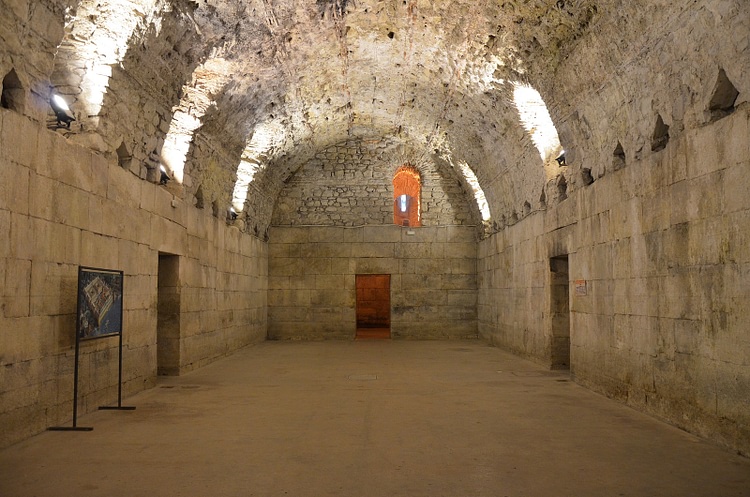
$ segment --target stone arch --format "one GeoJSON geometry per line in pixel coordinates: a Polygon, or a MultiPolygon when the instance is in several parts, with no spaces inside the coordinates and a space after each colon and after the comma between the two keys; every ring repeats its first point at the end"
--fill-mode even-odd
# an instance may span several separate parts
{"type": "Polygon", "coordinates": [[[538,151],[543,163],[558,157],[564,153],[556,127],[553,122],[547,106],[539,92],[529,84],[517,82],[513,84],[512,97],[522,126],[525,130],[538,151]]]}
{"type": "Polygon", "coordinates": [[[403,164],[395,173],[392,181],[393,185],[394,207],[394,224],[401,226],[406,226],[417,227],[421,225],[420,213],[421,201],[421,175],[418,169],[410,164],[403,164]]]}

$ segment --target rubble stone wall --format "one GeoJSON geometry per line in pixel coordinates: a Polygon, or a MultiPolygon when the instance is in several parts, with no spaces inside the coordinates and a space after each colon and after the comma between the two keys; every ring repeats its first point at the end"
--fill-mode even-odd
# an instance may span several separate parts
{"type": "Polygon", "coordinates": [[[398,168],[406,163],[412,163],[420,172],[422,181],[421,200],[421,223],[426,226],[479,224],[476,218],[477,205],[471,206],[466,192],[454,170],[448,167],[439,168],[436,163],[424,157],[410,161],[410,156],[394,150],[387,140],[375,141],[352,140],[329,148],[319,153],[302,167],[288,180],[277,201],[272,221],[272,225],[328,225],[351,226],[388,224],[393,222],[394,199],[393,194],[393,177],[398,168]]]}

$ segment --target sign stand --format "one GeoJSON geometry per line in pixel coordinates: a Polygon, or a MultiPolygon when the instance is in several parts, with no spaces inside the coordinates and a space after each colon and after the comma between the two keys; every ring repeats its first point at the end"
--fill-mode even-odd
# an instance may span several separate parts
{"type": "MultiPolygon", "coordinates": [[[[76,335],[75,352],[74,375],[73,413],[72,418],[72,426],[56,426],[47,428],[50,431],[92,431],[94,427],[81,427],[77,426],[78,383],[79,369],[79,363],[80,335],[77,331],[76,335]]],[[[79,315],[80,311],[76,314],[79,315]]]]}
{"type": "Polygon", "coordinates": [[[119,335],[119,347],[118,370],[118,399],[117,406],[99,406],[99,410],[134,410],[137,408],[133,406],[122,406],[122,331],[119,335]]]}
{"type": "Polygon", "coordinates": [[[94,427],[81,427],[77,426],[78,400],[78,388],[80,353],[80,344],[81,340],[104,338],[119,334],[118,383],[118,402],[116,407],[100,406],[99,409],[120,410],[134,410],[135,407],[122,406],[122,365],[123,271],[92,268],[80,266],[78,273],[78,293],[76,319],[77,319],[76,330],[72,426],[59,426],[47,428],[51,431],[92,431],[94,427]]]}

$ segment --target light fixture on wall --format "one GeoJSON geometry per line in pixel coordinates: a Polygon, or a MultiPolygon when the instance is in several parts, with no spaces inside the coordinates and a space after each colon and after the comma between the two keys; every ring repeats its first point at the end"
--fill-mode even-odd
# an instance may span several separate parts
{"type": "Polygon", "coordinates": [[[237,219],[238,215],[238,214],[234,208],[235,207],[230,207],[228,210],[228,218],[230,221],[234,221],[237,219]]]}
{"type": "Polygon", "coordinates": [[[565,151],[563,150],[561,154],[556,158],[556,160],[559,166],[566,166],[566,160],[565,151]]]}
{"type": "Polygon", "coordinates": [[[50,98],[50,104],[55,114],[58,125],[63,126],[69,129],[71,122],[76,120],[66,101],[57,93],[53,93],[50,98]]]}
{"type": "Polygon", "coordinates": [[[159,184],[162,185],[167,185],[167,184],[171,179],[167,173],[166,169],[164,165],[160,165],[160,179],[159,184]]]}

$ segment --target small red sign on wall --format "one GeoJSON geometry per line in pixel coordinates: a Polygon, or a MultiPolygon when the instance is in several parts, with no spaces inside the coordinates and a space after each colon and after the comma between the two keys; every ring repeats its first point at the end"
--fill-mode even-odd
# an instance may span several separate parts
{"type": "Polygon", "coordinates": [[[574,283],[575,291],[575,295],[578,296],[586,296],[587,294],[587,281],[585,280],[575,280],[574,283]]]}

